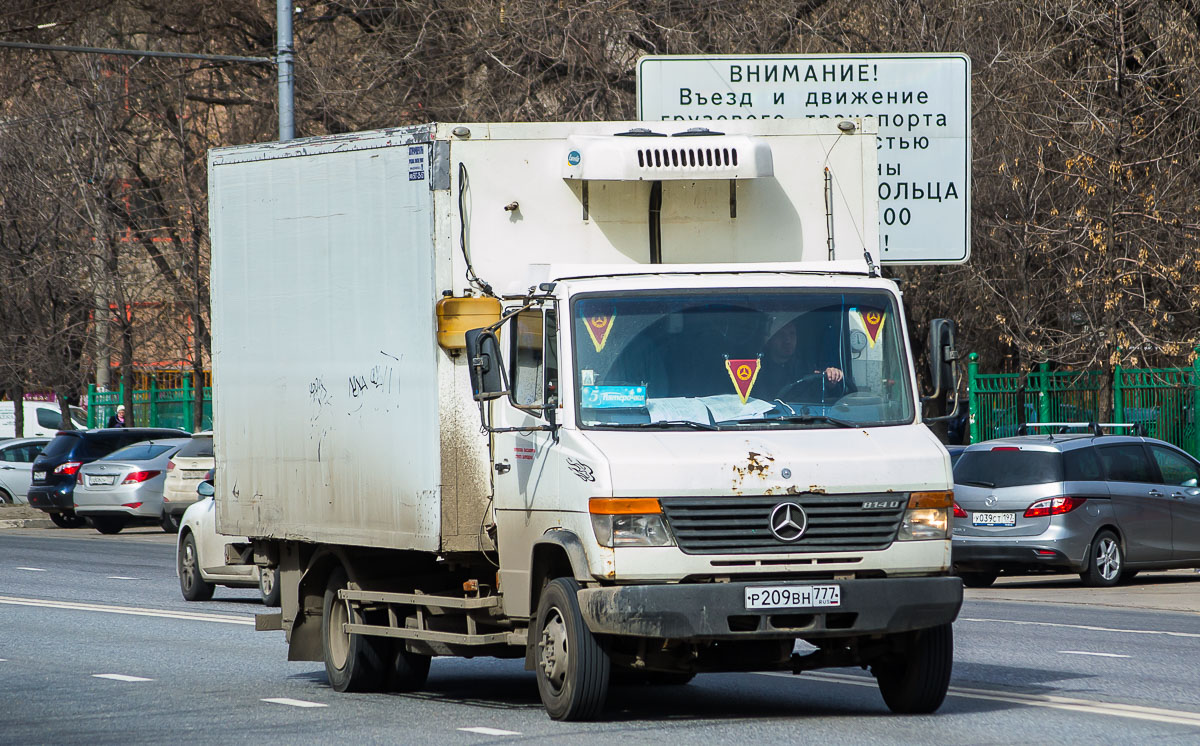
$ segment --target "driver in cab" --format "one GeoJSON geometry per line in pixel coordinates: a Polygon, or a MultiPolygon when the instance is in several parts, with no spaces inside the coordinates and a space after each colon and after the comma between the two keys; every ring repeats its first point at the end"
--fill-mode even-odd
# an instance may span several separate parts
{"type": "Polygon", "coordinates": [[[777,319],[773,321],[765,344],[763,358],[756,388],[762,392],[754,395],[766,398],[820,398],[824,392],[842,394],[845,386],[843,370],[830,362],[837,354],[827,353],[827,346],[819,334],[805,335],[804,344],[801,343],[800,317],[787,320],[777,319]]]}

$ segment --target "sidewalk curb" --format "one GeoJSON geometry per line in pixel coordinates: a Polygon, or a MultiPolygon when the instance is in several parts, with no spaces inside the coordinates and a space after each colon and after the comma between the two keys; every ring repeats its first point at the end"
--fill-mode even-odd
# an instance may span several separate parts
{"type": "Polygon", "coordinates": [[[41,518],[30,518],[28,519],[14,519],[0,520],[0,529],[19,528],[49,528],[54,526],[53,520],[41,518]]]}

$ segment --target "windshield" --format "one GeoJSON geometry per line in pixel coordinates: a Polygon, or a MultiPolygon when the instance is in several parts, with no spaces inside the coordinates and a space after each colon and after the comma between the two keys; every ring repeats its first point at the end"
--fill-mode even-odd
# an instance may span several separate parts
{"type": "Polygon", "coordinates": [[[1063,480],[1062,460],[1059,452],[1019,450],[1015,447],[995,447],[990,450],[973,450],[964,452],[953,468],[955,483],[992,488],[1000,488],[1051,483],[1063,480]]]}
{"type": "Polygon", "coordinates": [[[572,303],[575,393],[581,427],[605,427],[758,429],[780,427],[838,427],[911,423],[914,413],[905,353],[892,295],[882,291],[812,289],[717,290],[580,295],[572,303]]]}

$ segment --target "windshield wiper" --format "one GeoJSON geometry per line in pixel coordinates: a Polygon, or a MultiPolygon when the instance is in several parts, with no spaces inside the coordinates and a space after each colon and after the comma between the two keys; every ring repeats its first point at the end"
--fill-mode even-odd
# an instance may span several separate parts
{"type": "Polygon", "coordinates": [[[957,483],[968,485],[976,486],[980,486],[988,488],[995,488],[995,484],[991,482],[982,480],[963,480],[957,483]]]}
{"type": "Polygon", "coordinates": [[[676,426],[682,426],[700,430],[718,430],[716,426],[707,423],[703,423],[690,420],[662,420],[662,421],[639,423],[628,425],[621,425],[621,427],[630,427],[640,429],[664,429],[676,426]]]}
{"type": "Polygon", "coordinates": [[[750,417],[731,420],[722,420],[719,424],[781,423],[797,423],[801,424],[828,423],[843,428],[853,428],[862,426],[862,423],[855,423],[821,414],[792,414],[788,415],[765,417],[750,417]]]}

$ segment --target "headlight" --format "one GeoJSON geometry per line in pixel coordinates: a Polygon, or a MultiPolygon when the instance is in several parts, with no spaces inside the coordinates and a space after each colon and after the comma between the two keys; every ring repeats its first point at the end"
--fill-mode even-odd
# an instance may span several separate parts
{"type": "Polygon", "coordinates": [[[897,538],[898,541],[934,540],[949,538],[950,512],[954,504],[952,491],[939,491],[937,492],[912,492],[897,538]]]}
{"type": "Polygon", "coordinates": [[[898,541],[905,541],[943,539],[948,537],[949,518],[946,509],[923,509],[907,510],[899,530],[898,541]]]}
{"type": "Polygon", "coordinates": [[[615,498],[593,498],[589,503],[592,525],[598,544],[607,547],[641,547],[674,546],[674,541],[667,527],[657,500],[650,498],[627,499],[615,498]]]}

